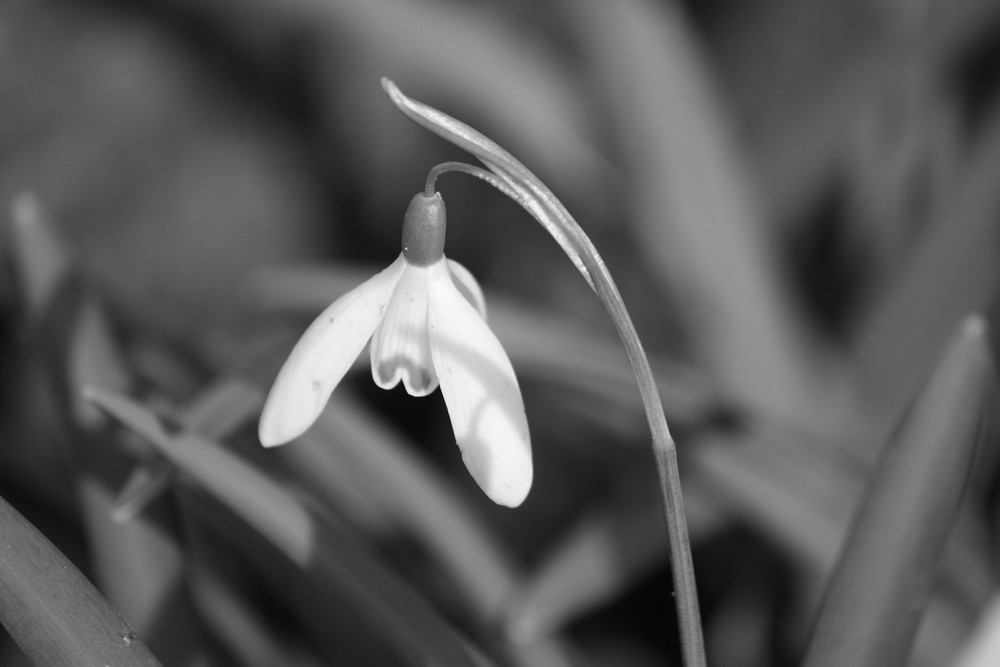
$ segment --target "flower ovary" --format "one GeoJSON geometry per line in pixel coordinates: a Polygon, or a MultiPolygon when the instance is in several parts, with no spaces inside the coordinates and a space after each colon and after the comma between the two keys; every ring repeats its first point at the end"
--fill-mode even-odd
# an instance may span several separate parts
{"type": "Polygon", "coordinates": [[[442,259],[446,232],[446,215],[444,202],[439,193],[429,196],[424,193],[419,193],[412,198],[404,217],[402,236],[402,252],[410,264],[416,266],[428,266],[442,259]]]}

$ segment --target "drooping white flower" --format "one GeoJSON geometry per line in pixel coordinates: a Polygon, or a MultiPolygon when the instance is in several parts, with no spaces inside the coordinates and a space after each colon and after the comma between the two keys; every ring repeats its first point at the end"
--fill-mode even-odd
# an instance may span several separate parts
{"type": "Polygon", "coordinates": [[[265,404],[259,424],[260,442],[269,447],[287,443],[307,430],[317,418],[335,388],[370,339],[372,377],[381,388],[390,389],[401,382],[411,396],[426,396],[440,385],[463,459],[474,479],[494,502],[511,507],[520,506],[530,489],[533,473],[529,434],[520,391],[509,359],[486,323],[483,294],[469,270],[444,256],[445,210],[441,196],[420,193],[412,199],[404,219],[401,254],[389,267],[335,301],[306,330],[280,371],[265,404]]]}

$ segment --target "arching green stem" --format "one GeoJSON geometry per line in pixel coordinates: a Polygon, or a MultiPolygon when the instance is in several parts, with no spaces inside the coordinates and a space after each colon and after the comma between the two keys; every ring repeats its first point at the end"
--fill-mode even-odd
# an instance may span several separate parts
{"type": "Polygon", "coordinates": [[[650,364],[620,293],[606,265],[587,235],[554,195],[546,190],[540,193],[534,184],[523,184],[505,175],[460,162],[448,162],[436,166],[427,174],[426,193],[434,193],[436,179],[444,173],[455,171],[474,176],[488,183],[516,201],[544,225],[546,229],[556,228],[560,233],[557,239],[605,306],[621,338],[638,385],[652,436],[652,446],[658,472],[660,496],[670,545],[671,569],[674,581],[684,663],[688,667],[701,667],[706,665],[698,600],[675,445],[667,424],[650,364]]]}

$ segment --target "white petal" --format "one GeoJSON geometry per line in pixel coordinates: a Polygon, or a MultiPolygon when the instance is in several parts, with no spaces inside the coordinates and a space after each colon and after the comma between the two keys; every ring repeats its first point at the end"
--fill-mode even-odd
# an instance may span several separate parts
{"type": "Polygon", "coordinates": [[[366,344],[380,321],[406,265],[401,254],[389,267],[338,299],[313,322],[295,346],[275,380],[263,409],[259,425],[259,439],[267,447],[283,444],[299,436],[310,427],[324,407],[332,392],[366,344]]]}
{"type": "Polygon", "coordinates": [[[463,459],[473,477],[488,496],[498,504],[515,507],[522,503],[530,489],[533,473],[529,433],[520,391],[511,364],[499,342],[476,311],[458,291],[444,267],[439,264],[429,267],[429,301],[430,347],[435,367],[463,459]]]}
{"type": "Polygon", "coordinates": [[[481,288],[478,282],[469,270],[459,263],[448,258],[447,263],[454,282],[462,296],[474,306],[484,320],[487,320],[486,302],[481,288]]]}
{"type": "Polygon", "coordinates": [[[425,396],[438,387],[438,381],[432,364],[428,338],[428,305],[427,284],[429,267],[420,267],[407,264],[389,303],[383,320],[373,335],[371,349],[371,366],[373,379],[382,389],[392,389],[402,380],[407,392],[413,396],[425,396]]]}

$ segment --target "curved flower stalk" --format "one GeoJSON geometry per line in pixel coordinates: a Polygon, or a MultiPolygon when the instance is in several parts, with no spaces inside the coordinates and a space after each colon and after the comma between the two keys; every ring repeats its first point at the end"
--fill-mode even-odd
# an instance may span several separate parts
{"type": "Polygon", "coordinates": [[[394,104],[411,120],[472,154],[486,166],[488,171],[461,163],[446,163],[433,170],[428,177],[427,192],[433,192],[434,178],[447,171],[462,171],[486,181],[518,202],[553,236],[604,304],[620,335],[637,381],[652,435],[652,445],[660,482],[660,493],[671,550],[671,569],[674,580],[684,664],[688,667],[705,665],[705,659],[701,624],[675,446],[664,415],[650,365],[614,280],[590,239],[554,194],[529,170],[508,152],[473,128],[444,113],[404,95],[392,81],[383,77],[382,85],[394,104]]]}
{"type": "Polygon", "coordinates": [[[335,301],[306,330],[280,371],[265,403],[259,425],[259,440],[267,447],[285,444],[305,432],[316,420],[331,394],[370,339],[371,371],[376,384],[387,390],[401,383],[411,396],[426,396],[440,385],[465,464],[480,487],[496,503],[511,507],[520,506],[530,490],[533,473],[529,434],[521,395],[510,361],[485,321],[486,310],[482,292],[469,270],[443,256],[446,222],[444,203],[437,193],[422,193],[413,197],[404,218],[401,253],[389,267],[335,301]]]}

